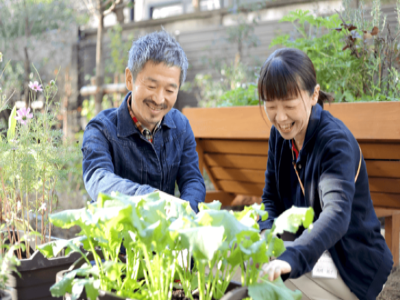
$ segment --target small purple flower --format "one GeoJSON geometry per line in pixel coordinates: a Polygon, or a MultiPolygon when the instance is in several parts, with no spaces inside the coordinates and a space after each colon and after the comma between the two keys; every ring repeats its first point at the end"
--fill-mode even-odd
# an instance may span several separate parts
{"type": "Polygon", "coordinates": [[[42,92],[43,90],[41,85],[36,81],[32,82],[30,82],[28,86],[34,91],[37,91],[42,92]]]}
{"type": "Polygon", "coordinates": [[[32,113],[28,113],[30,112],[30,108],[22,108],[17,111],[17,116],[15,116],[15,119],[19,121],[20,123],[24,125],[27,124],[28,120],[33,118],[33,114],[32,113]]]}

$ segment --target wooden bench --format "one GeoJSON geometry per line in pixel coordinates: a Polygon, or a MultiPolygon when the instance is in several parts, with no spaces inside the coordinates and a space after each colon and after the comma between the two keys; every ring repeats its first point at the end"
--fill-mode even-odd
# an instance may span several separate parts
{"type": "MultiPolygon", "coordinates": [[[[216,191],[207,191],[206,201],[219,200],[226,206],[245,204],[260,202],[264,183],[264,174],[266,169],[270,126],[263,110],[257,106],[252,107],[206,108],[187,108],[182,111],[188,118],[192,127],[197,142],[200,170],[205,169],[216,191]]],[[[325,109],[330,111],[334,116],[342,120],[352,132],[360,144],[367,167],[369,178],[370,190],[375,210],[379,217],[385,217],[385,235],[386,241],[394,257],[395,265],[399,264],[399,247],[400,215],[396,214],[400,211],[400,102],[386,102],[384,103],[346,103],[326,105],[325,109]]]]}

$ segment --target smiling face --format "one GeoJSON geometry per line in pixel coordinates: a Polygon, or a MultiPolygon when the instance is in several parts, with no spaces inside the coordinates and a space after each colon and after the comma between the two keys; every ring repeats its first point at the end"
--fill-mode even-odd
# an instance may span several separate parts
{"type": "Polygon", "coordinates": [[[315,88],[314,93],[310,96],[308,92],[304,91],[299,91],[302,93],[297,96],[287,98],[289,99],[279,100],[277,99],[268,101],[264,101],[264,107],[269,120],[276,128],[284,139],[289,140],[294,139],[299,150],[301,149],[304,141],[312,107],[317,104],[319,91],[320,88],[318,84],[315,88]]]}
{"type": "Polygon", "coordinates": [[[155,63],[149,60],[138,74],[135,81],[134,81],[130,70],[127,68],[125,72],[126,78],[126,86],[132,93],[132,99],[131,106],[133,113],[140,123],[148,129],[152,131],[157,124],[173,107],[177,99],[179,88],[181,69],[175,66],[168,66],[163,63],[155,63]]]}

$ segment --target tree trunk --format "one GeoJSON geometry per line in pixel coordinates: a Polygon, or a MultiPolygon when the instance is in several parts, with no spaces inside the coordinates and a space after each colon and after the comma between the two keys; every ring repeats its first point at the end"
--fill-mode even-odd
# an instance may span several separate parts
{"type": "MultiPolygon", "coordinates": [[[[102,105],[103,91],[102,86],[104,82],[104,72],[103,53],[103,49],[102,45],[104,24],[103,20],[104,18],[102,9],[98,13],[98,28],[97,33],[96,56],[96,84],[95,107],[95,113],[96,115],[102,111],[102,105]]],[[[101,6],[101,0],[97,0],[97,4],[100,9],[101,6]]]]}

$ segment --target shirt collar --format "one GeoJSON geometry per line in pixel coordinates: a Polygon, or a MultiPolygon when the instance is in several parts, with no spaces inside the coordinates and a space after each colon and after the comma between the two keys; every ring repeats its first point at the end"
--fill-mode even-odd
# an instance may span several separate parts
{"type": "MultiPolygon", "coordinates": [[[[312,107],[312,109],[306,132],[306,134],[304,142],[301,150],[300,151],[301,153],[308,152],[308,148],[313,144],[313,138],[315,135],[318,129],[321,117],[321,115],[323,108],[318,104],[316,104],[316,105],[312,107]]],[[[289,143],[290,148],[292,147],[292,143],[290,140],[289,143]]]]}

